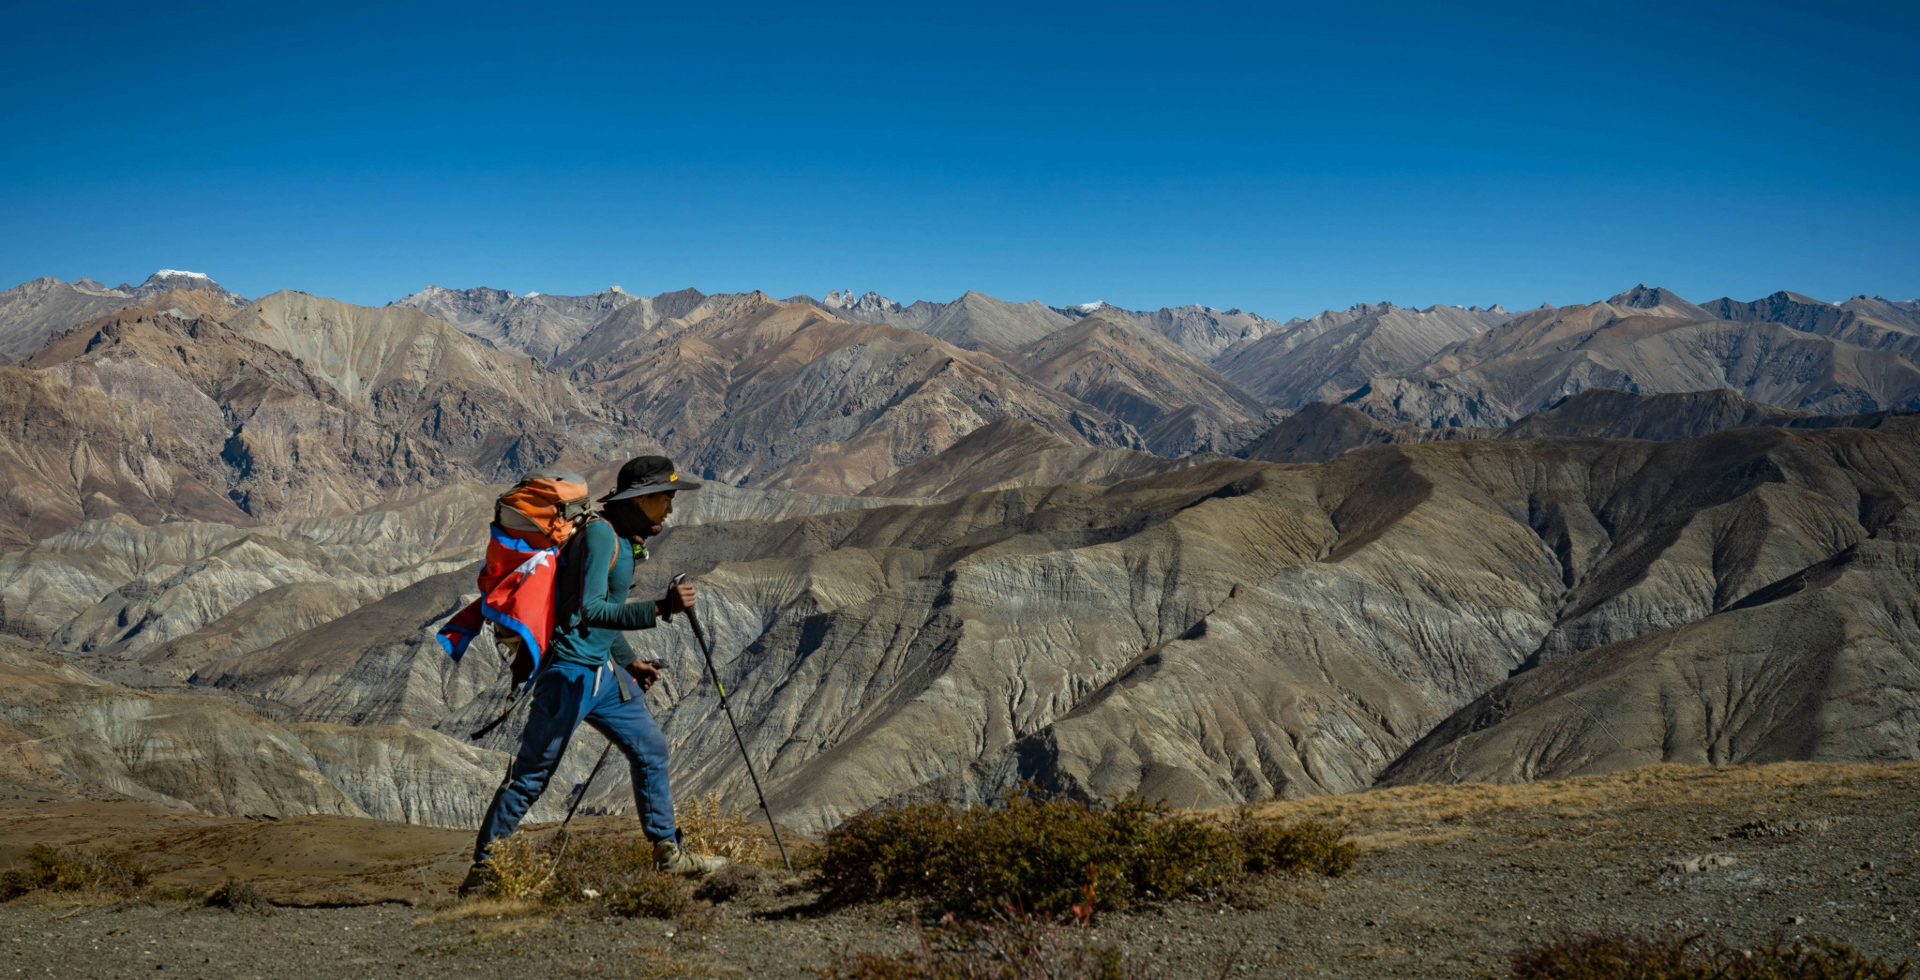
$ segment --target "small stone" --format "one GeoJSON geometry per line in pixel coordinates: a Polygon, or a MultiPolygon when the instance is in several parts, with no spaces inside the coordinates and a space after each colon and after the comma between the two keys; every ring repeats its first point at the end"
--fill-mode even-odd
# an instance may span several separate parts
{"type": "Polygon", "coordinates": [[[1794,915],[1784,920],[1784,924],[1793,925],[1799,925],[1804,924],[1806,920],[1804,916],[1794,915]]]}

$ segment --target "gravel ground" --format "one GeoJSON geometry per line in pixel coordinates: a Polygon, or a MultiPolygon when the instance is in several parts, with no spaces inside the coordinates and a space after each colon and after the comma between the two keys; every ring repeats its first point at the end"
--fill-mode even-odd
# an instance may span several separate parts
{"type": "MultiPolygon", "coordinates": [[[[1509,949],[1562,929],[1708,932],[1745,944],[1778,934],[1827,936],[1896,961],[1920,954],[1920,767],[1795,766],[1762,769],[1682,770],[1515,788],[1426,787],[1275,805],[1274,815],[1344,819],[1369,852],[1356,872],[1346,878],[1282,880],[1266,891],[1264,908],[1237,908],[1228,900],[1181,903],[1097,920],[1096,940],[1119,945],[1151,974],[1172,977],[1503,977],[1509,949]]],[[[43,904],[27,898],[0,907],[0,976],[269,978],[538,976],[617,977],[715,976],[808,977],[839,949],[905,950],[915,941],[910,910],[887,905],[817,914],[808,891],[771,882],[759,896],[719,906],[699,905],[675,922],[609,917],[588,906],[553,909],[490,903],[436,906],[428,902],[238,913],[164,900],[110,907],[43,904]]]]}

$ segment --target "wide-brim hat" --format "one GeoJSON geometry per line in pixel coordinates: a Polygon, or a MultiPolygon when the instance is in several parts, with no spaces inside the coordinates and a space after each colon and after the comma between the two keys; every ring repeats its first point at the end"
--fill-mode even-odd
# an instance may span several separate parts
{"type": "Polygon", "coordinates": [[[630,459],[619,472],[615,490],[599,498],[599,502],[604,503],[662,492],[696,490],[702,485],[699,481],[682,479],[669,458],[662,456],[641,456],[630,459]]]}

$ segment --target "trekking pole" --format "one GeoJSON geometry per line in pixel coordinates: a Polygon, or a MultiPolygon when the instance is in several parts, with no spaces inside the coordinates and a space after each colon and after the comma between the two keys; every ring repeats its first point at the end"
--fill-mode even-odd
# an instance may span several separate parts
{"type": "MultiPolygon", "coordinates": [[[[688,622],[701,648],[709,674],[718,693],[722,709],[726,715],[744,759],[751,780],[786,868],[791,872],[794,868],[786,851],[749,753],[730,707],[724,687],[717,673],[707,638],[694,609],[690,607],[685,610],[688,622]]],[[[672,584],[677,586],[684,582],[685,574],[681,573],[673,577],[672,584]]]]}
{"type": "Polygon", "coordinates": [[[591,786],[607,760],[613,744],[609,741],[586,780],[581,786],[580,791],[571,804],[561,826],[560,830],[563,834],[580,804],[585,798],[591,786]]]}
{"type": "Polygon", "coordinates": [[[559,848],[548,870],[536,890],[543,889],[556,873],[570,844],[567,828],[577,809],[586,796],[594,780],[609,757],[612,746],[610,741],[603,751],[587,779],[581,786],[578,794],[570,805],[567,813],[555,837],[559,842],[559,848]]]}

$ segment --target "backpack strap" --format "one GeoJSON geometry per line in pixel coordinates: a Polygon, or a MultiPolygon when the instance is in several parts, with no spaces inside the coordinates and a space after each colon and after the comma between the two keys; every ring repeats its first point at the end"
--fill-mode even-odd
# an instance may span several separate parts
{"type": "Polygon", "coordinates": [[[560,554],[560,567],[555,586],[554,631],[557,636],[561,631],[580,629],[577,623],[584,596],[586,536],[590,526],[605,519],[595,515],[582,522],[562,547],[560,554]]]}

